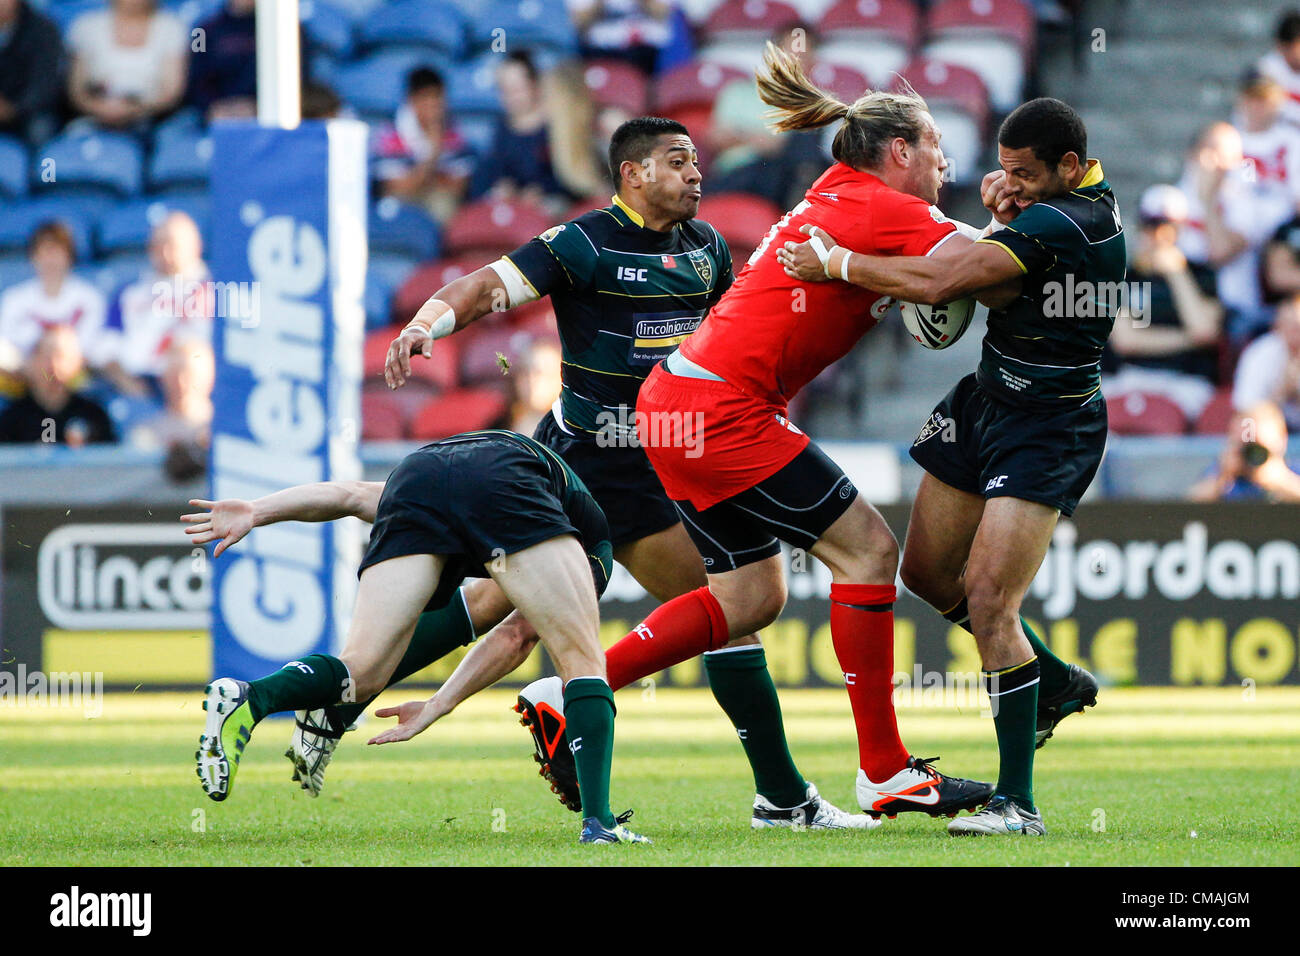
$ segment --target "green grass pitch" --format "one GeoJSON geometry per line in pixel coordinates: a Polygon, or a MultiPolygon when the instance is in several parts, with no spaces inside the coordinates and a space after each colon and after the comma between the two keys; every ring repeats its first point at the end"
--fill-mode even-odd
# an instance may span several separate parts
{"type": "MultiPolygon", "coordinates": [[[[289,781],[287,720],[268,721],[255,732],[229,801],[215,804],[202,795],[192,757],[202,725],[200,694],[107,694],[100,716],[87,720],[80,709],[0,705],[0,866],[526,864],[695,865],[1271,865],[1300,863],[1300,688],[1160,690],[1105,689],[1097,709],[1067,719],[1037,758],[1037,794],[1050,834],[1042,840],[948,838],[940,821],[908,814],[873,832],[750,831],[752,781],[733,731],[706,691],[662,688],[654,695],[634,688],[620,692],[613,788],[615,811],[636,807],[635,828],[656,840],[654,847],[579,847],[576,816],[561,808],[537,775],[528,736],[510,711],[512,691],[485,692],[411,742],[375,748],[364,742],[383,722],[372,718],[342,741],[320,799],[312,799],[289,781]]],[[[782,691],[792,750],[804,774],[841,807],[851,807],[856,756],[847,699],[837,690],[782,691]]],[[[940,770],[993,780],[997,760],[991,721],[976,712],[906,707],[899,710],[904,739],[918,756],[942,755],[940,770]]],[[[385,702],[420,696],[398,688],[385,702]]]]}

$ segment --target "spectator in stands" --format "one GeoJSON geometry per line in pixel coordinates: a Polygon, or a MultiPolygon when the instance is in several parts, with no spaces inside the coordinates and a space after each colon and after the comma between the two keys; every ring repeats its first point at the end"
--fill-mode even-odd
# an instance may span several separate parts
{"type": "Polygon", "coordinates": [[[447,110],[444,78],[437,71],[421,66],[408,74],[406,100],[397,112],[392,125],[381,131],[376,141],[375,175],[382,195],[393,196],[422,206],[441,222],[449,219],[464,196],[473,168],[473,156],[468,144],[453,124],[447,110]]]}
{"type": "Polygon", "coordinates": [[[1288,95],[1283,107],[1283,118],[1290,123],[1300,125],[1300,10],[1292,9],[1284,13],[1278,21],[1275,32],[1275,48],[1260,59],[1258,69],[1280,84],[1288,95]]]}
{"type": "Polygon", "coordinates": [[[96,402],[78,393],[76,383],[83,377],[84,365],[76,334],[68,325],[57,325],[44,332],[28,360],[24,373],[26,394],[0,412],[0,442],[12,443],[55,442],[75,447],[91,443],[113,442],[117,440],[112,424],[105,410],[96,402]]]}
{"type": "Polygon", "coordinates": [[[634,65],[648,75],[654,72],[660,51],[672,41],[673,4],[664,0],[567,0],[570,16],[579,33],[582,57],[618,59],[634,65]]]}
{"type": "Polygon", "coordinates": [[[551,412],[552,405],[559,397],[561,385],[561,352],[558,340],[540,337],[531,340],[523,349],[523,358],[512,367],[512,377],[515,390],[511,413],[511,430],[531,435],[543,417],[551,412]]]}
{"type": "Polygon", "coordinates": [[[1300,503],[1300,477],[1286,459],[1288,436],[1286,425],[1280,410],[1272,403],[1264,402],[1236,414],[1229,426],[1224,448],[1214,469],[1189,489],[1188,498],[1199,501],[1220,501],[1261,499],[1277,502],[1300,503]]]}
{"type": "MultiPolygon", "coordinates": [[[[1263,300],[1260,278],[1261,249],[1278,228],[1294,215],[1295,207],[1290,170],[1290,147],[1269,161],[1259,152],[1248,159],[1241,147],[1243,136],[1231,124],[1215,123],[1204,132],[1193,149],[1180,186],[1189,197],[1189,227],[1179,242],[1190,261],[1204,262],[1216,270],[1218,295],[1226,311],[1225,327],[1231,340],[1240,346],[1269,325],[1272,313],[1263,300]],[[1275,174],[1278,167],[1289,170],[1283,175],[1275,174]]],[[[1242,95],[1243,117],[1257,126],[1272,100],[1271,92],[1258,96],[1248,91],[1242,95]]],[[[1261,145],[1268,137],[1256,135],[1253,142],[1261,145]]]]}
{"type": "Polygon", "coordinates": [[[1233,407],[1240,413],[1263,402],[1275,403],[1282,410],[1291,430],[1300,432],[1300,295],[1292,295],[1278,307],[1273,330],[1252,342],[1243,352],[1237,365],[1233,388],[1233,407]]]}
{"type": "MultiPolygon", "coordinates": [[[[769,108],[759,99],[753,78],[733,81],[722,88],[714,104],[708,142],[716,154],[711,166],[708,188],[712,192],[741,191],[766,198],[783,209],[791,208],[801,200],[807,187],[824,169],[830,159],[822,145],[823,133],[816,131],[777,135],[767,125],[766,114],[769,108]]],[[[776,30],[771,40],[781,48],[799,58],[807,71],[813,66],[818,40],[815,31],[806,25],[797,24],[776,30]]]]}
{"type": "Polygon", "coordinates": [[[180,445],[206,450],[210,443],[210,430],[213,413],[212,392],[215,376],[214,358],[211,344],[205,339],[191,336],[174,339],[166,350],[161,380],[164,408],[158,415],[138,425],[130,435],[131,444],[146,449],[170,449],[180,445]]]}
{"type": "Polygon", "coordinates": [[[554,212],[562,211],[568,204],[603,187],[604,181],[597,172],[589,146],[593,120],[591,103],[583,92],[580,70],[556,69],[544,80],[529,54],[516,51],[505,58],[496,75],[504,112],[495,129],[488,152],[480,158],[470,189],[473,198],[488,193],[496,197],[518,199],[542,204],[554,212]]]}
{"type": "Polygon", "coordinates": [[[99,365],[104,343],[105,299],[98,289],[71,273],[75,258],[75,245],[70,229],[60,221],[49,221],[37,227],[28,240],[28,257],[37,275],[5,290],[0,295],[0,339],[12,346],[11,353],[20,364],[25,363],[45,329],[55,326],[69,326],[76,333],[84,356],[94,366],[99,365]]]}
{"type": "Polygon", "coordinates": [[[61,96],[63,77],[63,47],[57,26],[25,0],[0,0],[0,99],[0,131],[39,143],[54,132],[55,114],[61,96]]]}
{"type": "Polygon", "coordinates": [[[88,12],[74,20],[67,37],[71,60],[68,96],[75,110],[106,128],[131,129],[170,112],[179,104],[185,91],[189,38],[180,20],[169,12],[156,10],[154,0],[113,0],[108,9],[88,12]]]}
{"type": "Polygon", "coordinates": [[[167,351],[174,339],[196,337],[210,341],[213,304],[207,268],[202,258],[202,240],[197,226],[187,214],[175,210],[153,229],[149,249],[151,267],[137,281],[126,286],[111,304],[106,323],[108,360],[104,369],[110,382],[122,393],[133,398],[162,397],[160,378],[165,368],[167,351]]]}
{"type": "Polygon", "coordinates": [[[1140,229],[1127,280],[1130,300],[1117,317],[1109,342],[1104,393],[1109,401],[1131,391],[1162,394],[1180,406],[1189,421],[1195,421],[1213,395],[1218,373],[1218,344],[1221,336],[1223,311],[1215,296],[1215,273],[1203,265],[1190,263],[1177,244],[1179,229],[1187,217],[1187,199],[1175,186],[1155,185],[1142,194],[1139,211],[1140,229]]]}
{"type": "Polygon", "coordinates": [[[255,0],[228,0],[223,8],[199,25],[204,48],[195,51],[191,59],[187,98],[209,121],[224,118],[248,118],[256,116],[256,57],[255,0]]]}

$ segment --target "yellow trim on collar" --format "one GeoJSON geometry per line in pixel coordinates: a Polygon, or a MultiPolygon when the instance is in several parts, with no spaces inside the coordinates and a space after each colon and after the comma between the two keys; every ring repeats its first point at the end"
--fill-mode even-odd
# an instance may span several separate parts
{"type": "Polygon", "coordinates": [[[1100,161],[1096,160],[1092,160],[1093,165],[1091,166],[1083,179],[1076,188],[1084,188],[1096,185],[1101,182],[1104,178],[1100,161]]]}
{"type": "Polygon", "coordinates": [[[630,219],[638,226],[644,228],[645,224],[643,217],[624,202],[616,193],[612,198],[613,204],[621,208],[630,219]]]}

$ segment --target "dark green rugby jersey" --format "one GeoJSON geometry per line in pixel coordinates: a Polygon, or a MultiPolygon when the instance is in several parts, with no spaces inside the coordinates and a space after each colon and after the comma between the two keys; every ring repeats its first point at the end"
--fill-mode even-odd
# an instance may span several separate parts
{"type": "Polygon", "coordinates": [[[638,388],[651,370],[697,328],[705,314],[733,282],[731,252],[714,227],[697,219],[679,223],[666,233],[646,229],[640,216],[615,197],[611,206],[592,211],[543,233],[507,256],[540,296],[550,294],[562,345],[562,383],[560,406],[564,427],[578,435],[620,434],[632,426],[638,388]]]}
{"type": "Polygon", "coordinates": [[[1024,273],[1021,295],[1004,309],[990,310],[977,377],[984,389],[1022,406],[1059,408],[1099,400],[1101,355],[1122,299],[1126,265],[1125,241],[1118,206],[1099,163],[1094,161],[1078,188],[1065,195],[1037,203],[1020,212],[1008,227],[978,241],[998,245],[1010,254],[1024,273]]]}

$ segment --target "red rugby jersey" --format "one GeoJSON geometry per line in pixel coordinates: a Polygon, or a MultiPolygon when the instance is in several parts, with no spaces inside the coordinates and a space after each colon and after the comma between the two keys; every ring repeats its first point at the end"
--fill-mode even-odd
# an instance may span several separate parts
{"type": "Polygon", "coordinates": [[[928,202],[889,187],[877,177],[836,162],[809,188],[804,200],[774,225],[736,280],[693,335],[679,347],[684,356],[742,390],[764,400],[785,403],[830,364],[846,354],[861,335],[876,325],[893,302],[889,297],[840,281],[806,283],[786,275],[775,254],[786,241],[804,241],[808,237],[798,230],[807,222],[821,227],[841,245],[861,253],[892,256],[924,256],[954,231],[956,227],[928,202]]]}

